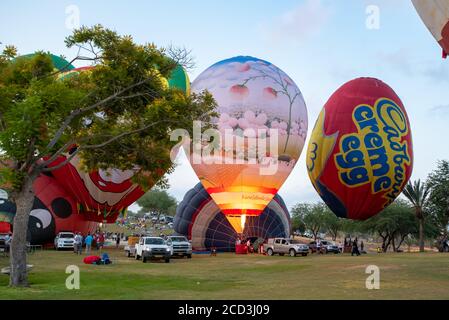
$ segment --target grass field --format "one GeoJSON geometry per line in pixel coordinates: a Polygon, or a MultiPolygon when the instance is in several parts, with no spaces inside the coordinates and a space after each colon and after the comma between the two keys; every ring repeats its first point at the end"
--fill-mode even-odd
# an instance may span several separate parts
{"type": "MultiPolygon", "coordinates": [[[[358,257],[347,255],[314,255],[306,257],[289,257],[252,255],[218,254],[217,258],[206,255],[194,255],[192,259],[174,259],[168,264],[161,262],[142,263],[131,258],[126,258],[121,250],[107,249],[114,263],[106,266],[84,265],[81,257],[69,252],[44,251],[31,254],[28,262],[35,265],[30,276],[31,288],[21,289],[12,289],[7,287],[8,277],[0,274],[0,299],[449,299],[449,255],[438,253],[423,253],[369,254],[358,257]],[[65,286],[65,267],[72,264],[80,266],[81,290],[67,290],[65,286]],[[380,268],[381,290],[366,290],[365,281],[368,275],[364,271],[368,265],[376,265],[380,268]]],[[[8,266],[8,258],[0,257],[0,267],[8,266]]]]}

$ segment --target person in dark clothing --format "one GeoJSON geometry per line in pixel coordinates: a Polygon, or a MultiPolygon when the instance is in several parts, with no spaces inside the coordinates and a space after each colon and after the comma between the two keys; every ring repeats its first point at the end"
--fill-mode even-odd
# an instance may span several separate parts
{"type": "Polygon", "coordinates": [[[359,252],[357,240],[354,240],[352,246],[352,250],[351,255],[352,257],[355,253],[358,257],[360,254],[360,252],[359,252]]]}
{"type": "Polygon", "coordinates": [[[360,246],[361,251],[363,254],[364,250],[364,243],[362,239],[360,246]]]}
{"type": "Polygon", "coordinates": [[[117,233],[116,236],[116,248],[119,248],[120,242],[120,234],[117,233]]]}

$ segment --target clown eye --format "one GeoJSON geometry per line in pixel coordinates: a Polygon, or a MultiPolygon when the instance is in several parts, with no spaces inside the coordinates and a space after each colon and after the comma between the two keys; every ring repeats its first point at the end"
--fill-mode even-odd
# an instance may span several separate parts
{"type": "Polygon", "coordinates": [[[52,217],[49,211],[44,209],[35,209],[30,212],[30,216],[33,216],[39,220],[40,221],[35,224],[40,228],[47,228],[50,224],[52,220],[52,217]]]}

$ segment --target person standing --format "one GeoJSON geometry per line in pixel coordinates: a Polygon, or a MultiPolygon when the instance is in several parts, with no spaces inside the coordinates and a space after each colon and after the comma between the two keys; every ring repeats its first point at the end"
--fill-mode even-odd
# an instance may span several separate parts
{"type": "Polygon", "coordinates": [[[361,250],[361,253],[364,253],[364,243],[362,239],[360,246],[361,250]]]}
{"type": "Polygon", "coordinates": [[[79,231],[75,237],[75,253],[80,255],[81,253],[82,255],[82,250],[83,238],[80,231],[79,231]]]}
{"type": "Polygon", "coordinates": [[[104,233],[102,232],[101,231],[98,235],[97,239],[97,243],[98,249],[102,250],[104,245],[105,239],[104,233]]]}
{"type": "Polygon", "coordinates": [[[93,238],[91,234],[89,232],[88,234],[84,241],[86,246],[86,254],[90,254],[91,250],[92,242],[93,242],[93,238]]]}
{"type": "Polygon", "coordinates": [[[116,247],[118,250],[120,243],[120,235],[118,232],[116,235],[116,247]]]}
{"type": "Polygon", "coordinates": [[[358,257],[360,254],[360,253],[358,249],[358,244],[356,238],[353,242],[352,246],[352,250],[351,255],[352,257],[355,253],[358,257]]]}
{"type": "Polygon", "coordinates": [[[10,246],[12,241],[12,237],[11,233],[8,233],[5,237],[5,252],[8,253],[9,253],[10,249],[10,246]]]}

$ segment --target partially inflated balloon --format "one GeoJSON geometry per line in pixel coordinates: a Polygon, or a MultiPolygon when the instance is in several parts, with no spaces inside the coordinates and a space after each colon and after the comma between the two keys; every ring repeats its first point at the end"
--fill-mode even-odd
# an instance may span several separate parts
{"type": "MultiPolygon", "coordinates": [[[[307,135],[307,115],[306,106],[299,88],[288,75],[271,63],[256,58],[239,56],[216,63],[204,71],[192,84],[192,91],[197,93],[207,90],[212,94],[218,105],[217,110],[220,116],[216,123],[221,134],[221,140],[218,147],[210,156],[203,154],[200,162],[194,153],[190,158],[191,164],[203,185],[237,232],[242,234],[246,216],[258,216],[272,199],[294,168],[302,150],[307,135]]],[[[191,153],[197,152],[192,148],[191,153]]]]}
{"type": "Polygon", "coordinates": [[[312,132],[307,153],[307,167],[310,179],[323,200],[337,216],[352,219],[363,220],[375,215],[394,201],[404,188],[412,173],[413,159],[412,141],[410,125],[405,109],[400,99],[390,87],[381,81],[373,78],[359,78],[346,83],[333,94],[323,108],[312,132]]]}
{"type": "Polygon", "coordinates": [[[446,57],[449,52],[449,1],[445,0],[412,0],[413,3],[417,11],[424,23],[443,49],[443,57],[446,57]]]}
{"type": "MultiPolygon", "coordinates": [[[[177,234],[183,235],[190,239],[194,250],[209,250],[213,247],[220,251],[234,251],[236,238],[239,236],[234,229],[203,187],[200,182],[192,189],[187,192],[177,208],[174,220],[174,229],[177,234]]],[[[291,224],[288,210],[282,198],[277,194],[258,217],[249,217],[246,221],[244,234],[240,235],[243,239],[252,238],[261,238],[265,239],[279,237],[289,237],[291,224]]]]}

